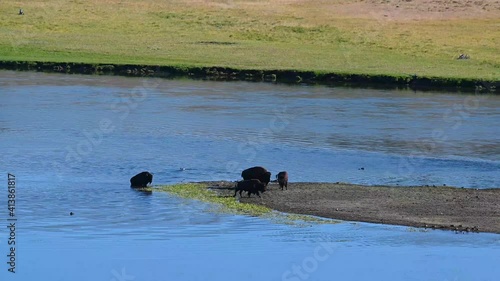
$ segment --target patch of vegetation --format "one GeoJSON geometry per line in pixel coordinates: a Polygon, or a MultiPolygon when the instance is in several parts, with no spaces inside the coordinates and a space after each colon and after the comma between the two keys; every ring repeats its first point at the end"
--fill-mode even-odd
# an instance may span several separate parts
{"type": "Polygon", "coordinates": [[[145,187],[141,188],[134,188],[134,190],[142,192],[150,193],[154,190],[153,189],[152,187],[145,187]]]}
{"type": "Polygon", "coordinates": [[[338,221],[305,215],[295,214],[288,214],[274,211],[268,207],[247,203],[241,203],[231,196],[219,196],[216,192],[209,190],[207,185],[195,183],[184,183],[182,184],[177,184],[161,186],[156,186],[153,188],[153,192],[167,192],[183,198],[199,200],[200,201],[215,204],[214,212],[220,212],[253,216],[257,216],[269,219],[275,222],[299,226],[308,225],[311,223],[320,224],[327,224],[338,223],[338,221]]]}
{"type": "Polygon", "coordinates": [[[218,195],[213,191],[209,190],[205,184],[187,183],[185,184],[178,184],[155,187],[154,191],[161,191],[168,192],[183,198],[199,200],[205,202],[218,204],[221,207],[219,211],[227,211],[238,214],[242,214],[256,216],[262,216],[272,212],[272,210],[265,207],[236,201],[234,197],[222,197],[218,195]]]}

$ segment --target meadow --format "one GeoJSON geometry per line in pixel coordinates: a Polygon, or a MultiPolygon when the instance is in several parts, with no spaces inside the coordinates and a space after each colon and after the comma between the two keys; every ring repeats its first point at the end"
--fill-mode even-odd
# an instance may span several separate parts
{"type": "Polygon", "coordinates": [[[294,0],[178,0],[171,1],[135,0],[37,0],[33,1],[2,1],[0,8],[0,61],[31,61],[157,65],[183,67],[228,67],[237,69],[286,70],[309,71],[320,73],[341,73],[400,76],[416,74],[427,77],[476,79],[500,81],[500,2],[495,0],[471,1],[436,0],[408,0],[404,1],[378,0],[320,0],[316,1],[294,0]],[[462,53],[469,55],[471,59],[463,60],[456,59],[462,53]],[[21,7],[25,15],[17,15],[21,7]]]}

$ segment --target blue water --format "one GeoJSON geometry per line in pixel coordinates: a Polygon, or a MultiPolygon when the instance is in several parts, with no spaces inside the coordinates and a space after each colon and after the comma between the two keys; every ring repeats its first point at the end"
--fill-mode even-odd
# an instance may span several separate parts
{"type": "Polygon", "coordinates": [[[288,170],[291,181],[339,181],[366,184],[414,185],[451,185],[469,188],[500,188],[500,131],[500,97],[488,95],[466,95],[263,84],[259,83],[184,81],[97,76],[61,75],[1,71],[0,76],[0,170],[6,179],[0,191],[1,213],[7,227],[7,172],[16,175],[16,274],[8,272],[8,230],[5,226],[0,233],[0,280],[398,280],[497,280],[500,270],[497,266],[500,247],[500,236],[495,234],[459,234],[443,231],[427,231],[406,227],[347,222],[330,225],[288,225],[266,219],[214,212],[213,206],[163,193],[144,194],[129,189],[129,177],[145,169],[155,173],[153,184],[211,180],[237,180],[242,169],[259,164],[273,172],[288,170]]]}

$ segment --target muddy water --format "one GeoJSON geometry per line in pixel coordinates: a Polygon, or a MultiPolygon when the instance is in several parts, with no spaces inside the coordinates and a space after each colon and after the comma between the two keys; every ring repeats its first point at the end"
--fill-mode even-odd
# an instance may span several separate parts
{"type": "Polygon", "coordinates": [[[282,170],[290,171],[290,181],[343,181],[362,184],[423,185],[452,185],[470,188],[500,187],[500,150],[497,125],[500,118],[500,97],[317,87],[275,85],[255,83],[227,83],[9,72],[0,72],[0,160],[5,188],[0,189],[0,198],[4,198],[3,217],[7,218],[7,172],[16,175],[16,274],[8,272],[9,234],[4,227],[0,256],[4,256],[0,276],[9,280],[32,280],[41,277],[59,280],[263,280],[330,280],[334,277],[346,280],[493,280],[500,275],[495,259],[500,249],[500,236],[492,234],[459,234],[437,231],[424,232],[413,228],[347,222],[331,225],[285,225],[259,218],[213,213],[211,206],[161,193],[147,195],[129,190],[128,181],[133,174],[145,170],[155,172],[154,184],[220,179],[236,181],[242,168],[257,165],[266,166],[274,174],[282,170]]]}

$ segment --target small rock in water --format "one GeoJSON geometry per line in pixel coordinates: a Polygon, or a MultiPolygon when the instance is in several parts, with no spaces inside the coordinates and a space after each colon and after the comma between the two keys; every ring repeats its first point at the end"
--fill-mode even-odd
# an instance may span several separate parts
{"type": "Polygon", "coordinates": [[[70,216],[74,215],[74,213],[72,212],[70,212],[70,216]]]}

